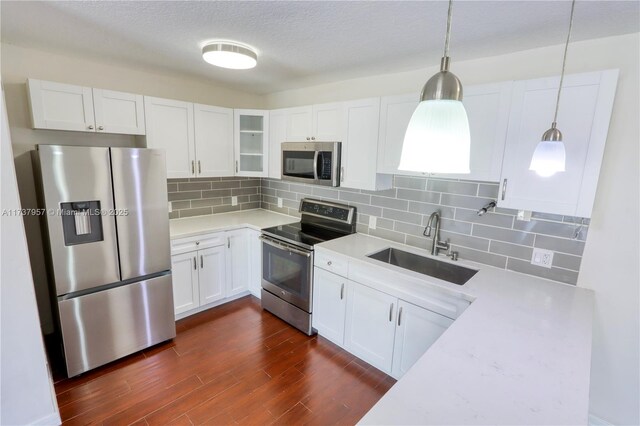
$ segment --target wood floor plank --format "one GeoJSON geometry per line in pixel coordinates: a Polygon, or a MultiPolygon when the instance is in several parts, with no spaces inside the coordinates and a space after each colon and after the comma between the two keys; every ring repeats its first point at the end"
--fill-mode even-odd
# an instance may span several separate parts
{"type": "Polygon", "coordinates": [[[305,335],[262,309],[258,300],[252,297],[246,297],[177,322],[177,338],[71,379],[57,380],[55,386],[61,416],[65,425],[104,424],[150,426],[173,424],[183,426],[206,424],[227,425],[307,424],[312,425],[355,424],[395,382],[392,378],[363,362],[322,337],[305,335]]]}

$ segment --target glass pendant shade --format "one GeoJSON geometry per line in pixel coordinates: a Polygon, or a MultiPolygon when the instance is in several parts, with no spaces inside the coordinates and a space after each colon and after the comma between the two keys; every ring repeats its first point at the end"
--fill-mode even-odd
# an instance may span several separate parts
{"type": "Polygon", "coordinates": [[[399,168],[401,170],[428,173],[470,173],[470,135],[468,118],[464,107],[461,101],[447,99],[423,100],[413,113],[405,135],[399,168]]]}
{"type": "Polygon", "coordinates": [[[558,172],[564,172],[565,170],[566,155],[564,143],[561,141],[546,141],[544,140],[538,143],[534,152],[529,169],[536,172],[540,177],[548,177],[552,176],[558,172]]]}

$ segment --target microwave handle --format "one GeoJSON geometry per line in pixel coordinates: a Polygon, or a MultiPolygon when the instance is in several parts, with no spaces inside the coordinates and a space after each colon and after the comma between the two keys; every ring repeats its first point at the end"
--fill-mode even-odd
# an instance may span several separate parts
{"type": "Polygon", "coordinates": [[[317,168],[318,164],[319,151],[316,150],[314,153],[313,164],[313,168],[314,178],[317,182],[318,178],[318,172],[317,168]]]}

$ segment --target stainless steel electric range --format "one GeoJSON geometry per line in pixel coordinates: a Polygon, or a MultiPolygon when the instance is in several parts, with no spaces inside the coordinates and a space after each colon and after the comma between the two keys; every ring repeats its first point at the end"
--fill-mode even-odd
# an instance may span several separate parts
{"type": "Polygon", "coordinates": [[[301,216],[300,222],[262,229],[262,307],[310,336],[316,332],[312,328],[313,262],[313,252],[315,244],[355,233],[356,225],[356,207],[312,199],[301,199],[299,209],[301,216]]]}

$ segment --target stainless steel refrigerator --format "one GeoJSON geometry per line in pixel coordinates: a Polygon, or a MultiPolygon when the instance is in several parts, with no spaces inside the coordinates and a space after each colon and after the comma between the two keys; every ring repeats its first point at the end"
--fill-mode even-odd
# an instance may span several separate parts
{"type": "Polygon", "coordinates": [[[175,337],[175,331],[168,223],[165,155],[163,150],[131,148],[81,147],[49,145],[39,145],[33,153],[34,165],[43,214],[45,238],[48,242],[49,268],[54,300],[54,310],[57,314],[68,376],[71,377],[142,349],[175,337]]]}

